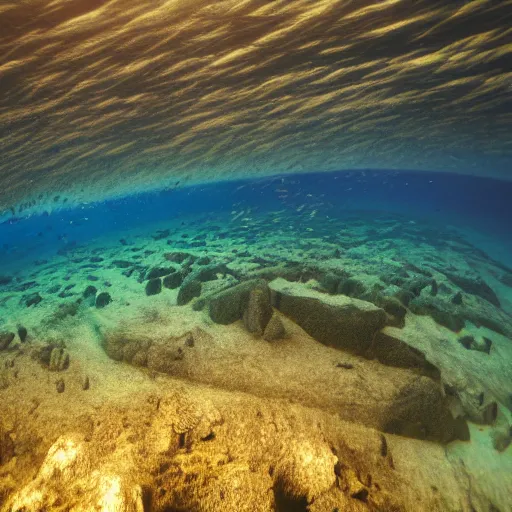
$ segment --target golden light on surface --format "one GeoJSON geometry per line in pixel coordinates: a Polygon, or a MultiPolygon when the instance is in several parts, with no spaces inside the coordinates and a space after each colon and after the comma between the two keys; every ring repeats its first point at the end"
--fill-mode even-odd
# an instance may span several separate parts
{"type": "Polygon", "coordinates": [[[512,153],[510,117],[512,77],[506,65],[512,54],[512,31],[505,23],[507,12],[512,12],[512,0],[496,3],[479,0],[463,3],[394,0],[350,2],[346,0],[255,2],[175,0],[158,2],[128,0],[96,2],[35,0],[0,7],[0,185],[3,191],[0,208],[21,204],[49,202],[51,190],[69,194],[70,201],[132,192],[171,183],[309,170],[337,170],[345,168],[429,169],[508,177],[512,153]]]}

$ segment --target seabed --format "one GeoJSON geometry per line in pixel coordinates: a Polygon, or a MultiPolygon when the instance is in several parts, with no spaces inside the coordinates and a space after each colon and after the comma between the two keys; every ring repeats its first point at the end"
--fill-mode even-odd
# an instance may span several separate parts
{"type": "Polygon", "coordinates": [[[512,270],[482,251],[453,228],[395,213],[349,212],[333,214],[324,206],[276,210],[241,208],[215,214],[193,213],[80,243],[65,240],[57,253],[42,258],[36,253],[2,268],[0,300],[3,321],[0,338],[0,500],[3,511],[78,510],[133,511],[504,511],[511,510],[512,480],[511,433],[512,383],[512,270]]]}

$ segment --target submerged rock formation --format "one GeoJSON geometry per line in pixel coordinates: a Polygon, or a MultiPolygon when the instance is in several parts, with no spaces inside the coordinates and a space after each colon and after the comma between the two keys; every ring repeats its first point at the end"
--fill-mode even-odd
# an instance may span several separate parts
{"type": "Polygon", "coordinates": [[[370,346],[375,335],[386,323],[386,315],[384,310],[370,303],[345,296],[333,296],[322,294],[297,283],[291,283],[280,278],[273,281],[269,285],[272,292],[272,304],[285,315],[292,319],[314,338],[324,344],[362,355],[366,353],[370,346]]]}

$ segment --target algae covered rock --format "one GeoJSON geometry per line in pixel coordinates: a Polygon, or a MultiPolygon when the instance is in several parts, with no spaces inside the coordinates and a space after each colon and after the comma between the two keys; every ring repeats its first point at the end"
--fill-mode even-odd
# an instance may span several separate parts
{"type": "Polygon", "coordinates": [[[178,293],[177,302],[178,305],[185,305],[189,303],[192,299],[200,296],[202,287],[201,281],[197,279],[188,279],[188,276],[183,282],[178,293]]]}
{"type": "Polygon", "coordinates": [[[180,272],[174,272],[164,277],[162,281],[164,287],[170,289],[175,289],[179,287],[183,282],[184,278],[182,273],[180,272]]]}
{"type": "Polygon", "coordinates": [[[444,273],[452,282],[458,286],[465,292],[482,298],[498,308],[501,306],[498,298],[496,294],[488,284],[481,278],[477,276],[471,276],[461,275],[444,271],[444,273]]]}
{"type": "Polygon", "coordinates": [[[0,332],[0,350],[4,350],[8,348],[10,344],[14,339],[15,338],[15,334],[11,332],[0,332]]]}
{"type": "Polygon", "coordinates": [[[274,312],[263,333],[263,338],[267,341],[275,341],[283,338],[286,333],[285,328],[279,314],[274,312]]]}
{"type": "Polygon", "coordinates": [[[378,332],[375,337],[367,355],[375,358],[385,365],[415,369],[434,378],[439,379],[439,370],[427,360],[424,354],[420,351],[410,346],[399,338],[383,332],[378,332]]]}
{"type": "Polygon", "coordinates": [[[389,420],[382,425],[382,431],[389,433],[425,440],[434,440],[446,443],[458,439],[468,440],[469,436],[468,428],[465,422],[460,418],[455,418],[447,405],[447,401],[442,394],[439,384],[425,376],[421,376],[402,388],[388,408],[389,420]]]}
{"type": "Polygon", "coordinates": [[[19,325],[17,331],[18,335],[21,342],[25,342],[27,340],[28,332],[27,328],[23,326],[19,325]]]}
{"type": "Polygon", "coordinates": [[[95,302],[96,308],[100,309],[105,307],[112,302],[112,300],[111,295],[107,292],[102,292],[96,297],[96,301],[95,302]]]}
{"type": "Polygon", "coordinates": [[[272,316],[272,308],[270,302],[270,289],[261,287],[251,290],[248,303],[243,316],[244,325],[248,331],[255,334],[262,335],[272,316]]]}
{"type": "Polygon", "coordinates": [[[27,308],[33,306],[38,305],[43,299],[39,293],[37,292],[36,292],[29,295],[23,297],[22,302],[23,300],[27,308]]]}
{"type": "Polygon", "coordinates": [[[265,294],[268,287],[266,281],[260,279],[256,279],[243,282],[233,287],[223,291],[212,297],[209,302],[209,314],[211,319],[216,323],[227,325],[241,319],[248,305],[251,292],[256,289],[261,289],[265,294]]]}
{"type": "Polygon", "coordinates": [[[149,279],[146,285],[145,290],[146,295],[149,296],[156,295],[160,293],[162,289],[162,281],[158,276],[157,278],[153,278],[149,279]]]}
{"type": "Polygon", "coordinates": [[[92,285],[88,285],[90,286],[87,286],[82,295],[84,299],[89,299],[87,298],[95,297],[97,292],[98,291],[96,287],[92,285]]]}
{"type": "Polygon", "coordinates": [[[298,283],[291,283],[282,279],[276,279],[269,284],[272,294],[272,305],[295,322],[314,338],[324,344],[349,351],[358,354],[364,354],[370,346],[374,336],[386,323],[386,314],[383,309],[377,307],[371,303],[341,295],[333,296],[323,294],[298,283]]]}

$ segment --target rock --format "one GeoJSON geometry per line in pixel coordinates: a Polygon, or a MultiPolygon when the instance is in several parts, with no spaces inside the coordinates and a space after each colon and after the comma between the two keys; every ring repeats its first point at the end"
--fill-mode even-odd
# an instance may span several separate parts
{"type": "Polygon", "coordinates": [[[457,439],[467,439],[468,435],[467,425],[461,419],[453,417],[447,405],[446,399],[442,396],[440,386],[433,380],[425,376],[420,376],[405,387],[400,391],[393,402],[389,407],[389,414],[390,420],[382,426],[382,430],[387,433],[399,435],[426,440],[438,440],[445,443],[457,439]]]}
{"type": "Polygon", "coordinates": [[[4,350],[7,349],[10,344],[14,339],[15,338],[15,334],[11,332],[1,332],[0,335],[0,350],[4,350]]]}
{"type": "Polygon", "coordinates": [[[169,275],[168,275],[163,278],[163,285],[165,288],[172,289],[178,288],[182,284],[184,279],[183,275],[179,272],[175,272],[169,275]]]}
{"type": "Polygon", "coordinates": [[[50,322],[55,321],[60,321],[64,320],[67,316],[75,316],[78,312],[79,307],[80,305],[80,301],[76,301],[74,302],[70,302],[62,304],[59,304],[58,309],[49,319],[50,322]]]}
{"type": "Polygon", "coordinates": [[[153,278],[148,281],[145,288],[145,292],[147,296],[149,296],[156,295],[160,293],[162,289],[162,280],[159,278],[153,278]]]}
{"type": "Polygon", "coordinates": [[[246,329],[250,332],[261,336],[263,333],[272,316],[273,311],[270,302],[270,293],[269,289],[260,288],[256,288],[250,291],[248,305],[247,306],[243,314],[243,319],[246,329]]]}
{"type": "Polygon", "coordinates": [[[244,282],[221,292],[213,296],[210,300],[208,305],[210,318],[216,323],[227,325],[241,319],[246,308],[249,302],[249,298],[250,294],[253,289],[260,288],[264,290],[269,289],[266,281],[257,279],[244,282]]]}
{"type": "Polygon", "coordinates": [[[311,279],[321,280],[324,273],[318,270],[304,266],[303,262],[295,262],[291,261],[284,265],[268,267],[247,272],[247,276],[253,279],[262,279],[267,281],[271,281],[278,278],[282,278],[288,281],[298,281],[305,282],[311,279]]]}
{"type": "Polygon", "coordinates": [[[474,350],[490,354],[490,350],[492,346],[492,341],[485,337],[480,338],[476,339],[470,335],[465,335],[458,339],[458,342],[465,348],[469,350],[474,350]]]}
{"type": "Polygon", "coordinates": [[[27,296],[24,296],[22,300],[23,301],[25,302],[27,308],[38,304],[43,300],[39,293],[35,292],[27,296]]]}
{"type": "Polygon", "coordinates": [[[415,278],[406,282],[402,286],[402,288],[412,293],[416,297],[420,295],[422,290],[428,286],[432,285],[432,279],[427,277],[423,276],[421,277],[415,278]]]}
{"type": "Polygon", "coordinates": [[[153,341],[139,337],[133,338],[123,333],[113,332],[108,332],[103,336],[102,343],[103,347],[108,356],[113,359],[119,361],[125,361],[133,364],[137,366],[146,366],[147,352],[153,341]]]}
{"type": "Polygon", "coordinates": [[[512,336],[512,323],[510,316],[481,298],[467,294],[462,305],[453,304],[452,301],[439,295],[436,298],[430,295],[422,294],[421,296],[413,299],[409,305],[409,309],[414,313],[420,315],[429,315],[438,323],[457,333],[464,327],[466,319],[477,326],[483,326],[505,336],[512,336]]]}
{"type": "Polygon", "coordinates": [[[158,278],[163,277],[175,271],[173,267],[154,267],[147,272],[145,278],[146,280],[150,280],[158,278]]]}
{"type": "Polygon", "coordinates": [[[499,452],[504,452],[508,448],[512,441],[512,419],[509,411],[505,412],[505,408],[501,406],[498,406],[497,414],[491,435],[494,448],[499,452]]]}
{"type": "Polygon", "coordinates": [[[77,434],[67,434],[58,439],[50,448],[38,472],[28,483],[10,496],[6,504],[6,510],[14,511],[34,512],[46,510],[72,509],[84,511],[123,512],[144,512],[142,489],[123,474],[112,473],[112,469],[98,464],[89,452],[89,445],[77,434]]]}
{"type": "Polygon", "coordinates": [[[179,290],[177,300],[177,305],[185,305],[189,303],[193,298],[200,296],[202,287],[201,281],[194,279],[190,279],[186,278],[183,282],[179,290]]]}
{"type": "Polygon", "coordinates": [[[451,302],[456,305],[462,305],[463,301],[461,292],[458,292],[452,297],[451,302]]]}
{"type": "Polygon", "coordinates": [[[478,296],[486,300],[498,308],[501,308],[500,302],[494,291],[479,277],[469,277],[443,271],[446,276],[455,284],[461,288],[466,293],[478,296]]]}
{"type": "Polygon", "coordinates": [[[188,332],[183,338],[183,341],[184,345],[191,348],[195,346],[195,342],[194,337],[192,332],[188,332]]]}
{"type": "Polygon", "coordinates": [[[349,351],[358,354],[364,354],[370,346],[374,336],[386,324],[386,314],[384,310],[370,303],[342,295],[336,296],[330,296],[312,290],[301,284],[288,282],[282,279],[276,279],[269,284],[272,294],[272,305],[295,322],[314,338],[324,344],[349,351]]]}
{"type": "Polygon", "coordinates": [[[105,307],[112,302],[112,300],[111,295],[107,292],[102,292],[96,297],[96,301],[95,304],[96,308],[100,309],[105,307]]]}
{"type": "Polygon", "coordinates": [[[439,370],[427,360],[424,354],[418,350],[408,345],[402,340],[389,334],[382,332],[378,332],[375,337],[367,355],[369,357],[373,357],[383,364],[390,366],[415,369],[424,374],[438,380],[440,376],[439,370]]]}
{"type": "Polygon", "coordinates": [[[399,290],[399,291],[394,294],[395,298],[405,306],[409,306],[410,302],[415,298],[414,294],[410,291],[402,289],[399,290]]]}
{"type": "Polygon", "coordinates": [[[0,286],[4,286],[10,284],[12,281],[12,276],[0,275],[0,286]]]}
{"type": "Polygon", "coordinates": [[[442,302],[438,300],[434,303],[433,301],[427,300],[423,297],[418,297],[418,298],[410,302],[409,307],[412,312],[419,315],[427,315],[431,317],[439,324],[449,329],[454,332],[458,332],[464,328],[465,322],[459,313],[454,309],[446,307],[446,303],[442,302]]]}
{"type": "Polygon", "coordinates": [[[84,299],[90,298],[91,297],[95,297],[97,292],[97,288],[95,286],[91,285],[89,285],[84,291],[82,295],[84,299]]]}
{"type": "Polygon", "coordinates": [[[176,346],[176,343],[163,344],[155,343],[149,347],[147,355],[147,367],[151,370],[172,375],[174,372],[174,368],[176,364],[180,364],[184,357],[184,352],[182,346],[176,346]]]}
{"type": "Polygon", "coordinates": [[[186,278],[194,279],[203,282],[212,281],[217,279],[218,274],[224,275],[229,274],[234,274],[234,272],[229,270],[225,263],[219,264],[210,264],[196,269],[186,278]]]}
{"type": "Polygon", "coordinates": [[[56,347],[51,350],[49,365],[49,371],[61,371],[65,370],[69,367],[70,359],[69,354],[65,348],[60,347],[56,347]]]}
{"type": "Polygon", "coordinates": [[[348,278],[340,282],[336,293],[340,294],[345,295],[349,297],[359,297],[363,295],[367,290],[365,285],[362,281],[352,278],[348,278]]]}
{"type": "MultiPolygon", "coordinates": [[[[500,282],[505,285],[512,288],[512,272],[507,272],[509,273],[505,273],[497,277],[500,282]]],[[[0,279],[1,281],[1,277],[0,279]]]]}
{"type": "Polygon", "coordinates": [[[28,334],[28,332],[26,328],[22,326],[19,326],[17,331],[21,342],[25,342],[27,338],[28,334]]]}
{"type": "Polygon", "coordinates": [[[329,272],[322,275],[319,280],[319,283],[323,290],[330,294],[334,294],[337,293],[338,289],[341,279],[341,277],[331,272],[329,272]]]}
{"type": "Polygon", "coordinates": [[[65,383],[63,379],[61,378],[57,380],[55,384],[56,384],[56,389],[58,393],[63,393],[65,390],[65,383]]]}
{"type": "Polygon", "coordinates": [[[279,315],[275,311],[267,325],[263,333],[263,338],[267,341],[275,341],[284,338],[286,332],[282,321],[279,315]]]}
{"type": "Polygon", "coordinates": [[[327,443],[316,442],[299,438],[288,446],[285,454],[275,468],[275,478],[279,490],[278,494],[296,497],[304,497],[304,505],[300,507],[287,508],[282,510],[307,510],[307,505],[324,493],[336,483],[336,475],[332,469],[338,462],[338,458],[333,454],[327,443]]]}
{"type": "Polygon", "coordinates": [[[173,251],[175,252],[169,252],[164,254],[164,258],[168,261],[180,264],[187,260],[195,261],[196,257],[193,255],[189,253],[177,251],[173,251]]]}
{"type": "Polygon", "coordinates": [[[407,310],[403,305],[397,298],[385,296],[380,294],[376,294],[374,299],[370,301],[377,306],[383,308],[388,315],[387,324],[397,327],[403,327],[405,323],[405,318],[407,310]]]}
{"type": "Polygon", "coordinates": [[[135,265],[135,263],[133,262],[128,261],[124,260],[113,260],[111,264],[118,268],[126,268],[124,269],[131,267],[135,265]]]}

